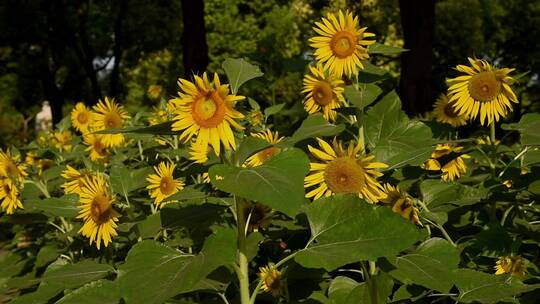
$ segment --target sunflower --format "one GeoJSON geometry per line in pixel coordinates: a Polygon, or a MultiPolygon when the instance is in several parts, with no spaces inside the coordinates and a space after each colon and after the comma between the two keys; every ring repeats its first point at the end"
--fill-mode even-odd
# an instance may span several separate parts
{"type": "Polygon", "coordinates": [[[155,99],[159,98],[163,90],[162,86],[158,85],[150,85],[147,91],[147,94],[151,99],[155,99]]]}
{"type": "Polygon", "coordinates": [[[200,141],[192,141],[190,148],[189,155],[189,159],[195,162],[196,163],[205,164],[208,159],[208,155],[210,147],[206,144],[200,141]]]}
{"type": "Polygon", "coordinates": [[[3,178],[5,179],[0,179],[0,195],[1,207],[8,215],[13,214],[15,209],[21,208],[22,209],[24,208],[20,199],[19,198],[19,190],[16,185],[15,182],[7,178],[3,178]]]}
{"type": "Polygon", "coordinates": [[[515,69],[505,68],[498,69],[492,68],[487,61],[483,60],[468,58],[471,66],[459,65],[455,68],[460,72],[466,74],[447,80],[449,94],[452,95],[449,102],[454,102],[454,107],[460,115],[466,115],[474,119],[480,114],[480,121],[482,125],[499,121],[500,117],[506,117],[509,111],[513,111],[511,102],[518,103],[517,97],[510,86],[514,79],[507,75],[515,69]]]}
{"type": "Polygon", "coordinates": [[[67,165],[65,170],[63,171],[61,175],[66,181],[61,187],[63,188],[65,193],[68,194],[73,193],[77,194],[81,194],[84,186],[84,182],[87,177],[91,177],[91,174],[85,172],[81,172],[77,170],[69,165],[67,165]]]}
{"type": "Polygon", "coordinates": [[[54,132],[51,141],[54,147],[60,151],[71,151],[72,147],[71,142],[72,138],[72,134],[70,131],[66,130],[67,131],[58,131],[54,132]]]}
{"type": "Polygon", "coordinates": [[[262,125],[264,121],[264,117],[263,113],[259,110],[252,110],[252,111],[248,113],[247,119],[251,126],[258,126],[262,125]]]}
{"type": "Polygon", "coordinates": [[[509,273],[519,278],[523,278],[525,274],[525,269],[522,257],[520,255],[516,256],[508,256],[502,257],[496,262],[496,266],[494,267],[496,271],[495,275],[499,275],[509,273]]]}
{"type": "Polygon", "coordinates": [[[402,217],[411,221],[418,225],[421,225],[418,214],[418,209],[415,207],[411,198],[407,193],[400,190],[397,186],[395,187],[390,184],[386,183],[384,187],[387,197],[380,200],[391,208],[393,212],[400,214],[402,217]]]}
{"type": "Polygon", "coordinates": [[[257,203],[253,203],[248,201],[243,205],[245,217],[249,218],[248,229],[250,231],[257,231],[261,228],[267,228],[271,223],[272,217],[271,213],[272,209],[263,204],[257,203]]]}
{"type": "Polygon", "coordinates": [[[258,274],[259,278],[262,282],[261,289],[272,294],[275,297],[279,296],[282,292],[285,286],[283,280],[282,282],[281,274],[274,265],[271,264],[266,266],[258,268],[260,269],[258,274]]]}
{"type": "MultiPolygon", "coordinates": [[[[269,158],[278,153],[282,150],[280,148],[273,146],[262,150],[255,154],[251,156],[246,160],[245,165],[248,167],[254,167],[258,166],[262,164],[269,158]]],[[[270,144],[275,145],[282,141],[284,137],[279,137],[279,132],[272,132],[268,129],[264,131],[259,133],[252,133],[251,136],[259,138],[264,140],[270,144]]]]}
{"type": "Polygon", "coordinates": [[[180,181],[174,179],[173,174],[176,165],[172,162],[166,163],[162,162],[158,164],[160,165],[154,167],[154,171],[158,174],[151,174],[147,177],[147,181],[151,184],[146,188],[149,190],[151,198],[155,199],[154,203],[161,208],[163,200],[183,189],[184,184],[180,181]]]}
{"type": "Polygon", "coordinates": [[[71,113],[71,118],[72,124],[75,129],[83,134],[87,133],[90,127],[93,123],[93,117],[94,113],[81,102],[78,102],[74,108],[71,113]]]}
{"type": "Polygon", "coordinates": [[[339,78],[344,74],[350,77],[356,74],[358,70],[364,68],[361,61],[369,58],[367,46],[375,43],[375,40],[365,40],[365,38],[375,37],[374,34],[366,32],[367,27],[359,28],[358,19],[357,15],[353,18],[353,13],[339,11],[339,14],[328,14],[326,18],[322,18],[322,22],[316,22],[316,27],[313,28],[316,33],[320,35],[309,39],[311,46],[316,49],[314,53],[317,61],[324,64],[324,69],[330,71],[339,78]]]}
{"type": "Polygon", "coordinates": [[[178,83],[180,88],[179,97],[171,99],[169,103],[174,104],[175,112],[175,121],[172,126],[173,131],[182,131],[179,139],[187,141],[196,135],[198,147],[211,145],[218,157],[220,153],[220,141],[226,150],[232,149],[236,149],[235,141],[231,126],[239,130],[244,128],[237,123],[236,119],[241,119],[245,116],[234,109],[236,102],[246,97],[229,94],[229,85],[221,85],[218,75],[214,74],[213,83],[209,81],[206,73],[201,77],[194,75],[194,83],[184,79],[179,79],[178,83]]]}
{"type": "Polygon", "coordinates": [[[314,197],[315,200],[323,196],[329,196],[335,193],[354,193],[370,202],[376,202],[386,197],[383,186],[376,179],[384,174],[374,169],[383,168],[387,168],[386,164],[372,161],[375,156],[365,155],[363,150],[360,144],[349,143],[347,149],[343,148],[342,143],[334,139],[333,147],[322,139],[317,138],[319,146],[322,150],[315,148],[310,145],[308,147],[312,155],[322,161],[322,163],[314,162],[310,164],[311,175],[306,176],[304,184],[305,188],[309,188],[317,185],[319,186],[305,195],[308,198],[314,197]]]}
{"type": "Polygon", "coordinates": [[[339,78],[330,74],[323,69],[321,64],[315,67],[311,66],[309,67],[311,74],[305,74],[303,81],[303,88],[302,93],[307,93],[304,99],[304,107],[307,112],[311,114],[322,111],[323,115],[325,119],[333,122],[336,120],[337,114],[335,110],[345,104],[345,100],[343,95],[344,87],[344,82],[339,78]]]}
{"type": "Polygon", "coordinates": [[[426,170],[435,171],[442,171],[442,180],[447,181],[453,181],[459,178],[466,173],[467,167],[464,160],[470,158],[470,156],[461,152],[464,147],[453,144],[438,144],[432,153],[431,158],[426,161],[423,166],[426,170]]]}
{"type": "MultiPolygon", "coordinates": [[[[105,97],[104,101],[100,100],[98,104],[94,105],[93,109],[95,110],[93,127],[96,131],[117,128],[121,128],[126,120],[130,118],[126,111],[124,111],[123,106],[116,103],[114,99],[109,99],[105,97]]],[[[102,141],[106,147],[111,147],[120,146],[124,142],[125,138],[123,134],[118,133],[116,134],[102,134],[102,141]]]]}
{"type": "Polygon", "coordinates": [[[500,144],[500,140],[495,139],[495,141],[492,141],[490,136],[486,136],[484,137],[480,137],[475,140],[476,144],[479,145],[492,146],[496,146],[500,144]]]}
{"type": "Polygon", "coordinates": [[[84,135],[84,143],[88,146],[85,150],[89,152],[91,160],[96,162],[105,159],[108,155],[108,150],[104,142],[104,135],[91,133],[84,135]]]}
{"type": "Polygon", "coordinates": [[[454,127],[458,127],[466,124],[467,115],[459,115],[453,107],[454,103],[450,103],[447,95],[441,94],[435,103],[435,107],[433,111],[433,114],[438,122],[449,124],[454,127]]]}
{"type": "Polygon", "coordinates": [[[101,241],[107,247],[110,242],[112,237],[117,235],[116,229],[119,213],[113,209],[114,198],[110,192],[104,177],[99,174],[84,178],[82,190],[80,194],[80,210],[77,218],[83,219],[84,223],[79,232],[84,236],[90,238],[90,245],[95,241],[97,249],[100,249],[101,241]]]}
{"type": "Polygon", "coordinates": [[[20,162],[20,155],[13,155],[8,149],[5,153],[1,148],[0,151],[0,179],[5,178],[10,178],[13,180],[17,180],[21,183],[27,175],[26,169],[26,165],[20,162]]]}

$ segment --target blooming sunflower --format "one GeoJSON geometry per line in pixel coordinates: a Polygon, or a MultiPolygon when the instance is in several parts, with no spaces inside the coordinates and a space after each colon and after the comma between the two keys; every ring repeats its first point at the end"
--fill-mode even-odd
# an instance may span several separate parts
{"type": "Polygon", "coordinates": [[[433,111],[433,114],[438,122],[449,124],[453,126],[453,127],[457,127],[465,125],[467,117],[468,116],[457,113],[454,107],[454,103],[449,102],[448,96],[444,94],[441,94],[435,103],[435,107],[433,111]]]}
{"type": "Polygon", "coordinates": [[[162,162],[153,168],[157,174],[151,174],[147,177],[147,181],[151,184],[146,187],[150,193],[151,198],[155,199],[154,203],[161,208],[163,200],[172,195],[183,189],[184,184],[180,181],[174,179],[173,174],[176,165],[172,162],[166,163],[162,162]]]}
{"type": "Polygon", "coordinates": [[[5,153],[1,148],[0,150],[0,179],[5,178],[10,178],[22,182],[27,175],[26,168],[25,164],[20,163],[20,155],[13,155],[8,149],[5,153]]]}
{"type": "Polygon", "coordinates": [[[107,247],[113,237],[117,235],[116,229],[119,213],[113,209],[114,198],[110,192],[104,177],[99,174],[84,178],[82,190],[80,194],[80,210],[77,218],[83,219],[84,223],[79,232],[84,236],[90,238],[90,245],[95,241],[97,249],[100,249],[101,241],[107,247]]]}
{"type": "Polygon", "coordinates": [[[105,159],[108,155],[108,150],[104,142],[104,135],[91,133],[84,135],[84,142],[88,147],[84,150],[90,152],[90,159],[95,162],[105,159]]]}
{"type": "Polygon", "coordinates": [[[518,103],[517,97],[510,86],[514,79],[507,75],[515,69],[505,68],[498,69],[492,68],[487,61],[483,60],[468,58],[471,66],[459,65],[455,69],[465,74],[451,79],[447,80],[449,94],[452,95],[449,102],[454,102],[454,107],[459,114],[464,114],[474,119],[480,114],[480,121],[482,125],[499,121],[500,117],[505,117],[512,108],[511,102],[518,103]]]}
{"type": "Polygon", "coordinates": [[[217,73],[214,74],[213,83],[209,81],[206,73],[201,77],[194,75],[194,83],[184,79],[179,79],[178,83],[180,88],[179,97],[170,100],[170,103],[175,104],[175,121],[172,126],[173,131],[182,131],[179,139],[187,141],[196,135],[198,147],[211,145],[216,155],[219,156],[221,142],[226,150],[232,149],[236,149],[235,141],[231,126],[239,130],[244,129],[235,121],[244,117],[244,115],[234,109],[236,102],[246,97],[229,94],[229,86],[221,84],[217,73]]]}
{"type": "Polygon", "coordinates": [[[502,274],[509,273],[519,278],[523,278],[525,274],[525,269],[522,257],[519,255],[515,256],[506,256],[502,257],[496,262],[496,266],[494,267],[496,271],[495,275],[500,275],[502,274]]]}
{"type": "Polygon", "coordinates": [[[335,121],[337,116],[335,109],[340,107],[345,103],[345,99],[343,95],[344,87],[344,82],[339,78],[325,71],[321,65],[317,65],[316,67],[312,66],[309,67],[311,74],[305,74],[303,81],[303,88],[302,93],[307,93],[304,99],[304,107],[307,112],[311,114],[322,111],[323,115],[327,121],[335,121]]]}
{"type": "Polygon", "coordinates": [[[407,193],[400,190],[397,186],[395,187],[390,184],[386,183],[384,187],[387,197],[380,200],[391,208],[393,212],[400,214],[402,217],[411,221],[418,225],[421,225],[418,214],[418,209],[415,207],[411,198],[407,193]]]}
{"type": "Polygon", "coordinates": [[[84,182],[86,178],[92,175],[86,172],[81,172],[77,170],[69,165],[67,165],[65,170],[63,171],[61,175],[66,181],[61,187],[63,188],[65,193],[68,194],[70,193],[81,194],[84,186],[84,182]]]}
{"type": "Polygon", "coordinates": [[[459,178],[466,173],[467,167],[464,160],[470,158],[469,155],[461,153],[462,148],[464,147],[453,144],[438,144],[432,153],[431,158],[426,161],[423,166],[426,170],[435,171],[442,171],[442,180],[447,181],[453,181],[459,178]]]}
{"type": "Polygon", "coordinates": [[[4,178],[6,179],[0,179],[0,195],[1,207],[8,215],[13,214],[15,209],[19,208],[23,209],[24,208],[20,199],[19,198],[19,190],[16,185],[15,182],[10,179],[4,178]]]}
{"type": "Polygon", "coordinates": [[[386,164],[372,161],[375,156],[365,155],[363,150],[360,144],[349,143],[347,149],[344,149],[342,143],[334,139],[333,146],[321,139],[317,138],[319,146],[322,150],[315,148],[310,145],[308,147],[312,155],[323,162],[311,162],[310,167],[311,174],[306,177],[304,183],[305,189],[318,185],[318,187],[307,193],[305,197],[317,199],[324,195],[329,196],[335,193],[353,193],[366,200],[374,203],[386,197],[383,187],[376,179],[384,174],[374,169],[383,168],[387,168],[386,164]]]}
{"type": "Polygon", "coordinates": [[[281,274],[274,265],[269,265],[259,268],[258,278],[262,281],[261,289],[272,294],[275,298],[280,295],[285,285],[281,278],[281,274]]]}
{"type": "MultiPolygon", "coordinates": [[[[130,117],[123,108],[123,106],[116,103],[114,99],[110,99],[106,96],[103,102],[101,99],[98,104],[94,105],[93,109],[95,109],[93,129],[98,130],[104,130],[108,129],[121,128],[126,120],[130,117]]],[[[107,147],[111,147],[120,146],[124,142],[125,138],[123,134],[118,133],[116,134],[102,134],[102,142],[107,147]]]]}
{"type": "MultiPolygon", "coordinates": [[[[246,160],[245,165],[248,167],[254,167],[258,166],[262,164],[269,158],[274,155],[279,153],[281,150],[280,148],[273,146],[265,149],[251,156],[246,160]]],[[[268,129],[264,131],[259,133],[252,133],[251,136],[259,138],[264,140],[270,144],[275,145],[282,141],[283,137],[279,137],[279,132],[273,132],[268,129]]]]}
{"type": "Polygon", "coordinates": [[[93,117],[94,113],[81,102],[78,102],[74,108],[71,113],[71,118],[72,124],[75,129],[83,134],[87,133],[90,127],[93,123],[93,117]]]}
{"type": "Polygon", "coordinates": [[[359,69],[363,69],[363,65],[361,61],[369,58],[367,47],[376,41],[364,39],[376,36],[366,31],[367,27],[359,28],[358,17],[349,12],[344,13],[340,10],[338,14],[328,14],[326,18],[322,18],[322,22],[316,22],[316,27],[313,27],[314,31],[320,35],[309,39],[311,46],[316,49],[314,53],[317,61],[324,64],[324,68],[329,70],[340,79],[344,73],[349,77],[356,74],[359,69]]]}
{"type": "Polygon", "coordinates": [[[72,138],[72,134],[70,131],[66,130],[64,131],[57,131],[53,133],[52,139],[51,141],[54,147],[60,151],[71,151],[72,147],[71,142],[72,138]]]}

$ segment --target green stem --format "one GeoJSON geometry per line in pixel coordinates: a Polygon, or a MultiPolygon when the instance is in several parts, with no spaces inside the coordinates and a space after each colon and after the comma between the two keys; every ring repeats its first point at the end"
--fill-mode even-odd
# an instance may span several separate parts
{"type": "Polygon", "coordinates": [[[249,304],[250,302],[249,282],[248,269],[248,264],[246,244],[246,236],[245,232],[246,222],[243,205],[243,202],[235,197],[237,218],[238,249],[238,256],[237,254],[239,268],[237,274],[240,286],[241,304],[249,304]]]}
{"type": "Polygon", "coordinates": [[[495,128],[495,124],[493,121],[490,125],[490,138],[493,146],[494,144],[495,146],[496,137],[495,128]]]}

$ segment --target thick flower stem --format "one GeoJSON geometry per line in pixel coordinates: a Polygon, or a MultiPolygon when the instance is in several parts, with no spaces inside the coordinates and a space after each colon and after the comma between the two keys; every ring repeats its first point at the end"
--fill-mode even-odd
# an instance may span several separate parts
{"type": "Polygon", "coordinates": [[[496,137],[495,126],[495,122],[492,122],[490,125],[490,134],[491,144],[494,145],[495,145],[496,137]]]}
{"type": "Polygon", "coordinates": [[[244,202],[242,200],[235,198],[237,218],[238,250],[237,258],[239,267],[237,273],[238,278],[240,286],[241,304],[250,304],[249,280],[248,263],[246,245],[246,236],[245,232],[246,222],[243,205],[244,202]]]}

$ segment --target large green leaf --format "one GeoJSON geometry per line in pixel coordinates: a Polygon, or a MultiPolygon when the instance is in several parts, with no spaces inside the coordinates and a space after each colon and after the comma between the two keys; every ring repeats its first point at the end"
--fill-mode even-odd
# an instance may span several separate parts
{"type": "Polygon", "coordinates": [[[350,85],[345,87],[344,94],[348,101],[354,105],[358,109],[362,110],[376,100],[378,96],[382,93],[382,89],[378,86],[374,84],[359,84],[358,90],[354,85],[350,85]]]}
{"type": "Polygon", "coordinates": [[[361,83],[371,83],[381,81],[387,79],[391,77],[387,70],[386,70],[375,65],[368,61],[365,61],[361,63],[364,65],[364,69],[361,70],[358,74],[358,81],[361,83]]]}
{"type": "Polygon", "coordinates": [[[424,180],[420,185],[420,189],[423,201],[427,206],[431,212],[444,211],[448,211],[456,208],[462,206],[475,204],[486,198],[488,194],[488,190],[484,188],[479,189],[457,183],[451,183],[438,180],[433,180],[424,180]]]}
{"type": "Polygon", "coordinates": [[[78,207],[78,196],[74,194],[70,194],[62,197],[56,198],[48,198],[41,200],[36,200],[32,199],[26,201],[24,206],[26,211],[31,212],[37,211],[38,212],[42,212],[50,216],[56,216],[69,218],[73,218],[77,216],[79,210],[78,207]]]}
{"type": "Polygon", "coordinates": [[[193,291],[206,276],[218,267],[235,261],[236,247],[236,238],[235,231],[230,228],[220,228],[212,235],[208,237],[201,252],[197,255],[187,254],[153,241],[143,241],[134,246],[129,252],[125,263],[119,267],[119,274],[117,280],[121,294],[128,303],[161,303],[178,294],[193,291]]]}
{"type": "Polygon", "coordinates": [[[242,141],[238,149],[236,154],[237,162],[241,165],[249,156],[272,145],[266,141],[262,139],[257,137],[249,136],[242,141]]]}
{"type": "Polygon", "coordinates": [[[399,48],[401,47],[390,46],[378,43],[374,43],[368,47],[368,50],[370,54],[379,54],[388,55],[399,54],[403,52],[407,51],[407,49],[399,48]]]}
{"type": "Polygon", "coordinates": [[[422,231],[413,224],[394,213],[388,208],[371,205],[356,197],[348,195],[349,196],[334,196],[318,200],[308,206],[306,212],[310,225],[312,235],[308,247],[297,253],[295,258],[297,262],[306,267],[315,268],[324,268],[329,271],[346,264],[368,259],[375,260],[380,257],[393,255],[407,248],[417,241],[421,239],[423,235],[422,231]]]}
{"type": "Polygon", "coordinates": [[[59,300],[56,304],[117,304],[120,300],[120,296],[116,284],[111,281],[107,280],[97,280],[89,283],[69,293],[59,300]]]}
{"type": "Polygon", "coordinates": [[[235,94],[237,93],[240,86],[244,83],[254,78],[260,77],[264,75],[260,70],[258,66],[249,63],[243,59],[232,59],[228,58],[223,62],[222,66],[229,80],[230,85],[232,93],[235,94]]]}
{"type": "Polygon", "coordinates": [[[293,217],[299,208],[305,200],[303,182],[305,176],[309,170],[309,161],[305,153],[298,149],[294,148],[282,150],[282,152],[268,159],[263,165],[252,168],[241,168],[229,165],[220,164],[212,166],[209,171],[212,184],[217,188],[223,191],[251,200],[257,201],[293,217]]]}
{"type": "Polygon", "coordinates": [[[529,113],[522,116],[518,123],[510,124],[504,124],[503,129],[511,130],[515,130],[519,131],[521,136],[520,140],[523,145],[540,146],[540,114],[536,113],[529,113]]]}
{"type": "Polygon", "coordinates": [[[365,133],[367,145],[371,149],[377,160],[388,164],[394,168],[400,167],[406,165],[418,165],[424,162],[429,156],[433,148],[434,141],[432,137],[431,129],[423,123],[418,121],[410,120],[407,116],[401,109],[401,103],[397,94],[393,91],[388,94],[367,112],[364,119],[365,133]]]}
{"type": "Polygon", "coordinates": [[[283,146],[290,146],[296,143],[305,139],[317,137],[330,136],[336,135],[344,130],[344,125],[335,125],[331,124],[324,119],[323,115],[318,113],[319,114],[310,115],[303,121],[301,125],[294,133],[290,138],[286,139],[278,145],[283,146]]]}
{"type": "Polygon", "coordinates": [[[145,167],[137,169],[132,169],[128,167],[116,166],[111,168],[110,179],[112,190],[117,193],[122,194],[127,200],[129,193],[137,189],[144,187],[147,183],[146,179],[148,175],[152,173],[151,167],[145,167]]]}
{"type": "Polygon", "coordinates": [[[364,292],[365,284],[356,282],[357,281],[347,277],[339,276],[332,280],[328,289],[328,295],[331,304],[352,304],[359,303],[359,299],[362,299],[364,292]]]}

